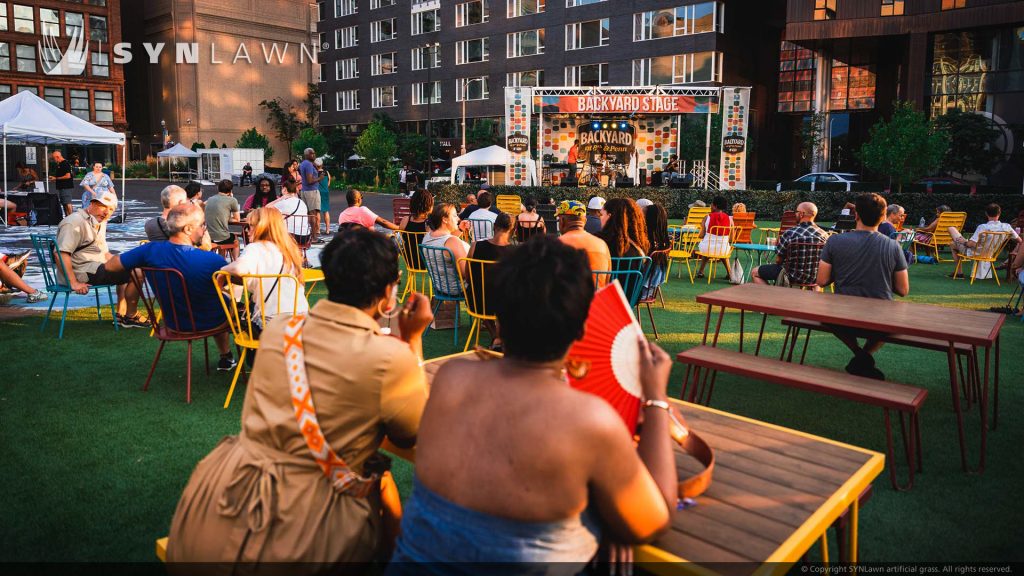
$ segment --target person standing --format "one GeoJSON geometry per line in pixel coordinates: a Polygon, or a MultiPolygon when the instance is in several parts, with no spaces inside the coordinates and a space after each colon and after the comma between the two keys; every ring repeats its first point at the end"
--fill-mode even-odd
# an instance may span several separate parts
{"type": "Polygon", "coordinates": [[[578,148],[579,140],[575,138],[572,146],[569,150],[567,161],[569,165],[569,180],[576,180],[578,157],[578,148]]]}
{"type": "Polygon", "coordinates": [[[103,164],[97,161],[93,166],[93,170],[86,175],[81,182],[81,185],[84,190],[82,197],[82,207],[85,208],[92,199],[98,197],[102,196],[108,191],[112,192],[116,195],[113,182],[109,176],[103,172],[103,164]]]}
{"type": "Polygon", "coordinates": [[[402,192],[408,194],[407,182],[407,178],[410,168],[408,164],[405,164],[400,170],[398,175],[399,179],[399,187],[402,192]]]}
{"type": "Polygon", "coordinates": [[[319,227],[321,207],[320,184],[323,176],[314,163],[317,153],[311,148],[305,148],[304,153],[304,159],[299,167],[299,174],[301,182],[301,189],[300,198],[306,203],[312,237],[310,242],[314,244],[323,243],[319,238],[319,227]]]}
{"type": "Polygon", "coordinates": [[[314,163],[321,176],[319,185],[320,201],[320,209],[324,224],[325,234],[331,234],[330,211],[330,186],[332,179],[329,173],[324,167],[323,159],[318,158],[314,163]]]}
{"type": "Polygon", "coordinates": [[[252,168],[251,163],[247,161],[242,170],[242,175],[240,181],[240,187],[246,186],[248,181],[249,186],[253,183],[252,168]]]}
{"type": "Polygon", "coordinates": [[[73,192],[74,184],[71,164],[65,159],[60,151],[53,151],[52,156],[53,160],[56,165],[54,173],[49,179],[55,181],[57,192],[60,202],[64,206],[65,216],[70,216],[73,212],[73,192]]]}
{"type": "Polygon", "coordinates": [[[240,219],[240,205],[233,195],[233,183],[229,180],[222,180],[218,185],[218,194],[206,202],[205,213],[206,226],[212,241],[215,245],[225,246],[235,244],[232,253],[233,259],[237,259],[239,252],[235,236],[229,229],[229,223],[238,223],[240,219]]]}

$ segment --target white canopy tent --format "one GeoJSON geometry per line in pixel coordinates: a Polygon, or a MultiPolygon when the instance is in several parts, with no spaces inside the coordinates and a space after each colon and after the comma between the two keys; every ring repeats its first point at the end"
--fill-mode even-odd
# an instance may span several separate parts
{"type": "MultiPolygon", "coordinates": [[[[451,183],[455,184],[457,175],[460,169],[464,170],[468,166],[501,166],[503,171],[508,162],[509,152],[504,148],[497,145],[493,145],[488,147],[472,151],[464,155],[452,159],[451,172],[451,183]]],[[[537,182],[536,165],[532,162],[528,164],[530,170],[529,179],[529,183],[532,185],[537,182]]]]}
{"type": "MultiPolygon", "coordinates": [[[[92,124],[58,108],[29,92],[22,92],[0,102],[0,132],[3,138],[4,200],[8,199],[7,177],[8,163],[7,144],[43,144],[47,158],[50,144],[75,144],[79,145],[100,144],[122,146],[121,202],[122,206],[122,221],[124,216],[126,154],[127,150],[125,135],[92,124]]],[[[49,190],[48,159],[44,158],[46,190],[49,190]]],[[[7,205],[5,201],[3,223],[7,223],[7,205]]]]}
{"type": "Polygon", "coordinates": [[[159,178],[159,158],[168,158],[168,176],[171,176],[170,172],[171,162],[171,158],[199,158],[200,154],[189,149],[179,143],[174,146],[166,150],[157,153],[158,158],[157,165],[157,178],[159,178]]]}

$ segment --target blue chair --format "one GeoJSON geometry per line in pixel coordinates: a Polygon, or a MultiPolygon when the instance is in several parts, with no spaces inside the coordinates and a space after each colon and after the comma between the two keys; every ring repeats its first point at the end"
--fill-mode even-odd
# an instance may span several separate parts
{"type": "Polygon", "coordinates": [[[629,302],[631,308],[637,308],[643,289],[644,285],[651,270],[652,259],[647,256],[640,257],[625,257],[611,258],[612,266],[612,272],[639,272],[639,281],[632,273],[625,276],[616,276],[615,279],[619,279],[623,290],[629,302]]]}
{"type": "MultiPolygon", "coordinates": [[[[62,340],[70,294],[74,292],[68,283],[62,283],[61,279],[70,278],[62,259],[57,257],[58,251],[55,237],[51,235],[38,235],[32,234],[31,238],[34,250],[42,268],[47,292],[55,294],[64,294],[63,308],[58,338],[62,340]]],[[[90,289],[95,293],[97,316],[102,323],[101,307],[99,293],[100,289],[106,289],[113,317],[114,330],[118,331],[116,305],[111,286],[95,286],[90,289]]],[[[51,301],[48,311],[39,330],[44,332],[56,300],[56,295],[51,301]]]]}
{"type": "Polygon", "coordinates": [[[637,293],[635,297],[625,290],[634,286],[638,286],[642,287],[643,281],[643,274],[638,270],[621,270],[617,271],[592,271],[594,281],[596,286],[605,286],[614,281],[618,282],[630,304],[630,309],[635,308],[639,295],[639,289],[635,289],[637,293]]]}
{"type": "Polygon", "coordinates": [[[437,302],[432,313],[437,314],[442,302],[449,301],[455,303],[454,344],[458,344],[458,332],[460,316],[459,302],[465,302],[465,295],[458,271],[456,260],[450,249],[443,247],[425,246],[421,244],[419,247],[423,262],[431,280],[433,288],[433,297],[437,302]]]}

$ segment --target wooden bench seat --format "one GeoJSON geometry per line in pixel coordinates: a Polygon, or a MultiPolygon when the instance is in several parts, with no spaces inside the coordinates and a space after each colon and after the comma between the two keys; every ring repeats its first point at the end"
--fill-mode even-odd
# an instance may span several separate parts
{"type": "MultiPolygon", "coordinates": [[[[676,360],[693,367],[694,388],[689,401],[695,398],[701,369],[719,371],[848,400],[882,408],[884,416],[890,477],[894,489],[900,491],[912,488],[915,470],[921,469],[921,446],[918,414],[928,394],[927,390],[917,387],[866,378],[823,368],[800,365],[708,346],[699,346],[677,354],[676,360]],[[909,468],[909,480],[904,486],[896,480],[890,409],[899,412],[901,429],[909,468]],[[905,415],[909,420],[909,432],[904,419],[905,415]]],[[[684,382],[683,391],[684,396],[689,383],[684,382]]],[[[705,402],[710,403],[710,391],[705,402]]]]}

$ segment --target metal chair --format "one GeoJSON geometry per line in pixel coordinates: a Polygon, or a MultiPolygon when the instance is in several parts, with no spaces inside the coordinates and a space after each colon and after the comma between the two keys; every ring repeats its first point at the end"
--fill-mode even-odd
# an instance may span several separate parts
{"type": "Polygon", "coordinates": [[[405,263],[405,267],[408,274],[408,279],[399,299],[400,301],[404,301],[407,295],[415,291],[419,288],[419,292],[429,295],[433,294],[429,274],[425,267],[419,247],[426,234],[425,232],[417,232],[398,230],[397,235],[399,251],[405,263]]]}
{"type": "Polygon", "coordinates": [[[780,221],[779,232],[779,237],[788,230],[798,224],[798,220],[795,211],[789,210],[785,210],[780,221]]]}
{"type": "Polygon", "coordinates": [[[435,317],[442,303],[447,302],[455,302],[454,342],[457,346],[458,339],[459,317],[459,303],[465,301],[465,295],[458,270],[458,264],[451,250],[445,247],[425,246],[421,244],[419,248],[423,261],[433,286],[433,298],[437,302],[433,310],[435,317]]]}
{"type": "Polygon", "coordinates": [[[671,249],[665,249],[652,252],[650,258],[651,261],[644,276],[644,280],[638,304],[636,308],[638,323],[642,323],[640,320],[639,307],[640,303],[646,306],[656,341],[659,337],[651,306],[660,297],[664,308],[664,299],[661,286],[666,283],[668,278],[668,271],[660,272],[660,267],[655,263],[663,257],[667,261],[671,249]],[[656,280],[656,285],[652,285],[652,280],[656,279],[656,274],[662,274],[660,280],[656,280]]]}
{"type": "Polygon", "coordinates": [[[972,286],[980,269],[984,270],[983,265],[987,264],[988,272],[992,274],[998,286],[1000,286],[999,274],[994,269],[1000,255],[1012,236],[1010,232],[986,232],[980,234],[974,248],[970,249],[970,254],[961,254],[957,260],[953,275],[957,276],[964,261],[969,261],[973,263],[970,283],[972,286]]]}
{"type": "Polygon", "coordinates": [[[707,274],[708,284],[714,279],[716,267],[715,264],[720,261],[724,263],[728,272],[732,250],[732,241],[736,230],[734,226],[712,226],[705,237],[708,241],[704,249],[700,249],[699,243],[694,253],[708,260],[710,269],[709,273],[707,274]]]}
{"type": "Polygon", "coordinates": [[[411,216],[411,198],[400,197],[398,198],[394,198],[392,202],[393,214],[393,218],[391,221],[397,224],[400,223],[402,218],[409,216],[411,216]]]}
{"type": "Polygon", "coordinates": [[[520,209],[522,205],[522,200],[520,196],[507,194],[500,194],[495,197],[495,205],[499,212],[506,213],[514,217],[520,213],[520,209]]]}
{"type": "Polygon", "coordinates": [[[227,323],[240,355],[238,362],[223,408],[227,409],[230,404],[239,376],[244,366],[246,357],[250,350],[254,353],[259,347],[260,327],[265,326],[269,320],[266,311],[266,304],[272,297],[276,298],[274,310],[278,311],[277,315],[293,316],[298,307],[298,299],[303,290],[299,279],[291,275],[243,275],[239,283],[227,272],[219,271],[214,273],[213,280],[218,289],[218,297],[227,318],[227,323]],[[290,309],[282,296],[282,285],[288,282],[293,283],[293,296],[290,309]],[[254,330],[254,305],[257,301],[264,304],[259,307],[259,322],[254,330]],[[248,287],[253,283],[257,288],[254,294],[250,294],[248,287]],[[241,302],[235,298],[241,292],[241,302]]]}
{"type": "Polygon", "coordinates": [[[735,242],[737,244],[752,244],[752,230],[756,228],[755,221],[756,213],[751,212],[749,213],[739,213],[732,216],[734,226],[738,229],[737,236],[735,242]]]}
{"type": "Polygon", "coordinates": [[[619,257],[611,258],[612,267],[612,271],[618,272],[623,271],[638,271],[641,275],[638,282],[631,276],[626,278],[621,284],[631,308],[637,309],[643,287],[651,266],[652,259],[647,256],[641,256],[639,257],[619,257]]]}
{"type": "Polygon", "coordinates": [[[472,215],[466,220],[470,223],[472,232],[472,239],[475,241],[485,240],[493,237],[493,221],[480,219],[473,219],[472,215]]]}
{"type": "Polygon", "coordinates": [[[466,309],[473,321],[470,332],[463,351],[468,351],[470,344],[474,339],[475,332],[475,345],[479,345],[481,323],[485,321],[495,322],[497,318],[488,306],[487,293],[487,281],[486,276],[488,268],[496,264],[496,262],[476,259],[462,258],[457,262],[466,264],[466,274],[459,268],[459,275],[464,287],[466,309]]]}
{"type": "Polygon", "coordinates": [[[209,374],[208,338],[229,331],[227,323],[210,329],[198,330],[186,280],[179,270],[167,268],[139,268],[146,281],[140,281],[138,275],[133,275],[132,280],[139,292],[141,301],[146,309],[156,338],[161,341],[142,391],[147,391],[166,342],[187,342],[186,391],[186,402],[191,403],[191,373],[192,343],[196,340],[203,340],[207,374],[209,374]],[[183,296],[183,309],[173,295],[177,293],[183,296]]]}
{"type": "MultiPolygon", "coordinates": [[[[669,276],[672,265],[675,261],[683,261],[686,265],[692,285],[694,281],[693,272],[690,263],[694,256],[694,252],[699,241],[699,234],[683,226],[669,226],[669,235],[672,242],[672,246],[669,252],[667,276],[669,276]]],[[[677,278],[681,278],[681,268],[677,274],[677,278]]]]}
{"type": "Polygon", "coordinates": [[[514,222],[515,226],[515,238],[517,243],[520,244],[527,242],[534,236],[541,235],[545,232],[545,228],[542,227],[543,219],[541,218],[534,222],[529,222],[525,223],[517,220],[514,222]]]}
{"type": "Polygon", "coordinates": [[[638,270],[630,270],[624,269],[616,271],[592,271],[595,285],[600,286],[606,286],[614,281],[618,282],[627,298],[630,302],[631,308],[635,307],[630,299],[630,294],[626,293],[626,287],[632,285],[642,285],[643,279],[643,274],[638,270]]]}
{"type": "Polygon", "coordinates": [[[808,288],[818,290],[817,279],[818,264],[820,260],[820,256],[825,244],[821,242],[791,242],[786,244],[783,256],[783,269],[779,274],[787,274],[791,287],[804,289],[808,288]],[[794,282],[789,270],[805,272],[804,276],[813,276],[813,282],[794,282]],[[813,267],[813,271],[800,269],[806,267],[813,267]]]}
{"type": "Polygon", "coordinates": [[[704,220],[711,212],[711,207],[690,207],[684,225],[685,226],[693,226],[698,227],[702,226],[704,220]]]}
{"type": "MultiPolygon", "coordinates": [[[[44,277],[47,292],[55,295],[51,300],[47,313],[39,330],[44,332],[56,300],[56,294],[64,294],[64,298],[58,338],[62,340],[65,324],[69,298],[74,291],[67,280],[70,276],[64,265],[63,259],[59,257],[59,251],[56,244],[56,237],[51,235],[40,235],[32,234],[30,236],[36,256],[40,263],[44,277]]],[[[113,286],[94,286],[89,289],[95,294],[97,317],[102,323],[101,307],[99,293],[100,289],[106,289],[111,310],[115,331],[118,331],[116,302],[114,297],[113,286]]]]}
{"type": "Polygon", "coordinates": [[[945,246],[950,246],[952,243],[952,237],[949,233],[949,228],[952,227],[960,231],[965,223],[967,216],[966,212],[952,212],[948,211],[940,214],[937,220],[935,229],[928,242],[922,242],[915,240],[912,247],[915,260],[917,257],[917,251],[919,246],[929,251],[933,252],[937,262],[950,261],[944,260],[940,257],[940,249],[945,246]]]}

